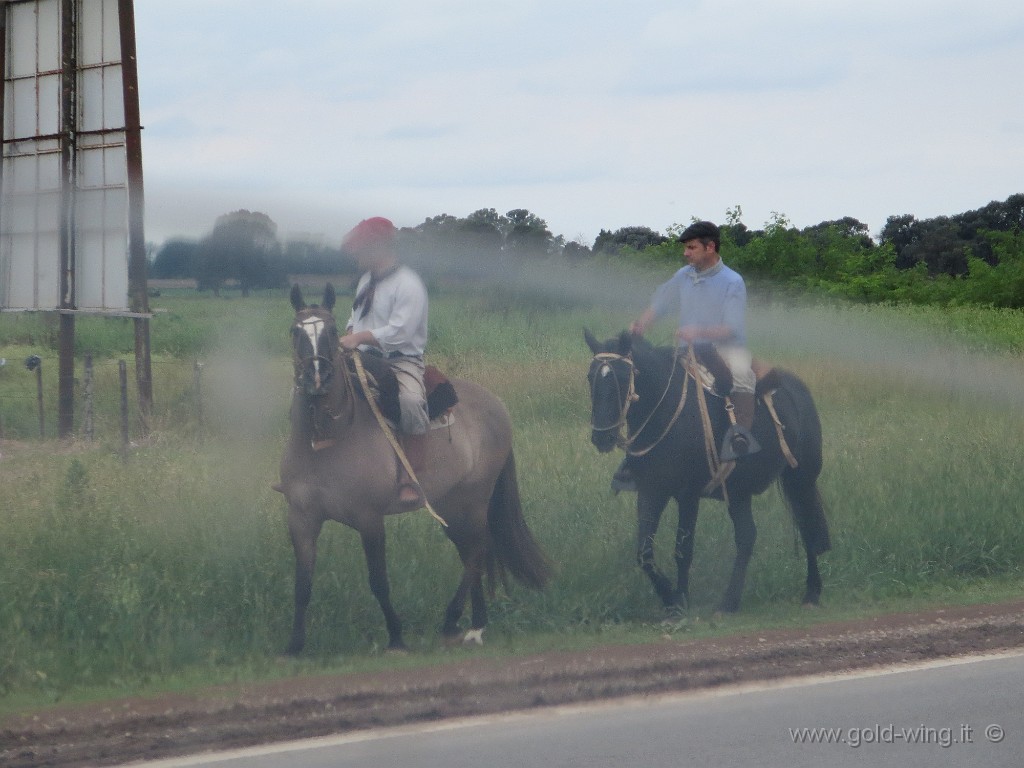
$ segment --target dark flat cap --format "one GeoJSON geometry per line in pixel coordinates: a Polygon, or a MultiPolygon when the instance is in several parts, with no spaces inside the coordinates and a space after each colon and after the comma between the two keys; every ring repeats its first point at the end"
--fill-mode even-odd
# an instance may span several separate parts
{"type": "Polygon", "coordinates": [[[720,231],[718,226],[709,221],[699,221],[690,225],[679,235],[678,240],[685,243],[686,241],[694,239],[709,239],[715,241],[716,243],[720,241],[720,231]]]}

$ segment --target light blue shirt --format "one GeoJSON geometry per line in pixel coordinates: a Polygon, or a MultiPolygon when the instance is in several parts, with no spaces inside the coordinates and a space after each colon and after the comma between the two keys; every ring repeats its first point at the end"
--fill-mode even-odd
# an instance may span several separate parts
{"type": "Polygon", "coordinates": [[[656,317],[662,317],[678,306],[678,328],[689,325],[704,326],[728,326],[733,333],[728,340],[719,340],[718,344],[745,347],[747,342],[745,326],[746,294],[745,283],[739,274],[720,261],[716,265],[699,273],[690,265],[681,268],[667,281],[657,288],[650,303],[656,317]]]}

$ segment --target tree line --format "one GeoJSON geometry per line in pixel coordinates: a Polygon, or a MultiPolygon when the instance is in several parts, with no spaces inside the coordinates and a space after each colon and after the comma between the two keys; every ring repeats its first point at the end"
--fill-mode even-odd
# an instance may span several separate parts
{"type": "MultiPolygon", "coordinates": [[[[908,215],[889,216],[876,241],[862,222],[850,216],[799,229],[778,213],[760,229],[750,230],[743,222],[740,206],[727,210],[722,224],[723,258],[762,291],[820,292],[857,301],[932,304],[971,304],[1024,308],[1024,193],[1016,195],[958,215],[921,219],[908,215]]],[[[495,269],[554,260],[577,266],[593,259],[661,261],[679,265],[682,248],[675,238],[686,224],[678,224],[662,234],[642,225],[600,232],[591,246],[553,234],[544,219],[523,208],[501,214],[491,208],[476,211],[463,218],[442,214],[398,232],[401,259],[430,275],[482,276],[495,269]]],[[[210,233],[197,241],[174,237],[157,250],[150,268],[152,278],[193,278],[200,289],[217,292],[231,284],[246,294],[252,289],[282,287],[293,274],[356,274],[355,261],[339,247],[316,238],[279,239],[276,224],[264,213],[239,210],[218,217],[210,233]]]]}

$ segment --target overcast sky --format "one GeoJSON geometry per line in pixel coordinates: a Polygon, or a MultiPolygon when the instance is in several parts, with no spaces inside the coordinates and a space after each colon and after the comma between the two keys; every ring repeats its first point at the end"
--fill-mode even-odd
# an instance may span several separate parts
{"type": "Polygon", "coordinates": [[[135,5],[142,113],[147,239],[158,243],[173,235],[198,237],[208,233],[218,215],[241,208],[263,211],[278,223],[280,236],[313,234],[334,242],[363,217],[383,215],[406,227],[442,213],[463,217],[481,208],[527,209],[545,220],[554,234],[591,244],[600,230],[642,225],[660,231],[696,217],[722,221],[728,209],[741,206],[743,223],[758,229],[777,212],[799,227],[852,215],[877,233],[890,215],[909,214],[922,218],[959,213],[1024,191],[1024,5],[1017,0],[772,0],[635,0],[631,3],[572,0],[288,0],[137,0],[135,5]]]}

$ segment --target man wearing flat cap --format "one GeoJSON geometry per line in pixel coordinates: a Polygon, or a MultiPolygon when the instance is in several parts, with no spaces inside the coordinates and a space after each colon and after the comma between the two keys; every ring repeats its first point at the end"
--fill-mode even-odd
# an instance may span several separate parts
{"type": "MultiPolygon", "coordinates": [[[[687,264],[655,290],[649,306],[631,326],[633,334],[643,335],[649,326],[674,308],[678,310],[677,340],[684,346],[703,342],[713,344],[733,375],[733,390],[729,397],[733,406],[736,423],[726,436],[722,450],[722,460],[737,459],[759,450],[751,432],[754,416],[756,379],[751,367],[751,356],[747,348],[745,321],[746,305],[746,290],[743,278],[720,259],[720,227],[709,221],[698,221],[687,227],[677,239],[683,244],[687,264]]],[[[618,481],[628,480],[628,473],[621,470],[615,474],[618,481]]]]}
{"type": "MultiPolygon", "coordinates": [[[[424,284],[413,270],[398,263],[396,247],[397,230],[389,219],[375,217],[362,221],[345,236],[341,249],[353,256],[364,273],[357,284],[354,304],[345,335],[339,340],[344,349],[368,348],[383,356],[394,370],[399,386],[400,421],[399,428],[402,446],[414,474],[419,475],[424,465],[429,424],[424,381],[424,356],[428,326],[428,297],[424,284]]],[[[405,507],[414,508],[425,503],[421,490],[403,471],[399,489],[399,501],[405,507]]]]}

